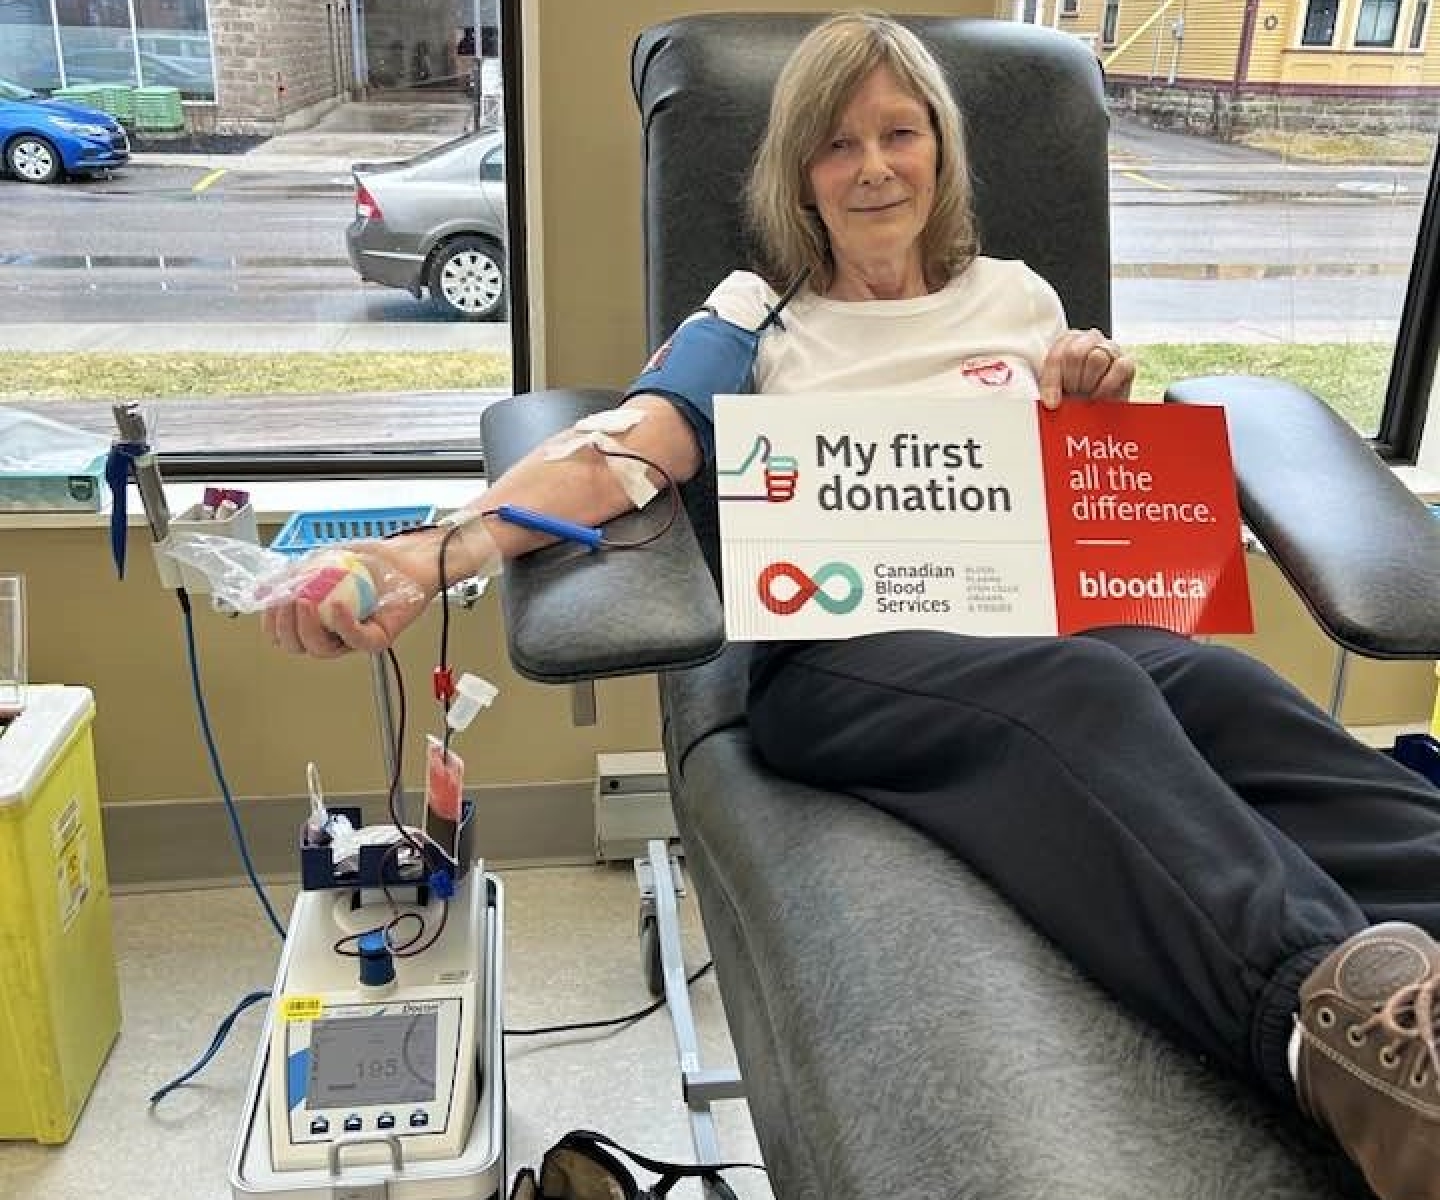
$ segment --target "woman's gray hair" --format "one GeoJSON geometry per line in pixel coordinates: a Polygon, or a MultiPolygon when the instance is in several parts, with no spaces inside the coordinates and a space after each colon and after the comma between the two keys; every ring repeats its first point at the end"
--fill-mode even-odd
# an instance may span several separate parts
{"type": "Polygon", "coordinates": [[[809,198],[808,169],[815,155],[830,137],[843,110],[863,81],[878,67],[888,67],[899,84],[927,106],[938,143],[936,193],[933,207],[920,241],[925,278],[938,286],[963,269],[978,253],[970,182],[960,114],[939,64],[914,33],[883,14],[847,12],[824,21],[802,40],[781,71],[773,94],[768,124],[751,171],[746,194],[747,213],[765,259],[762,271],[780,288],[808,269],[811,288],[822,292],[833,276],[833,263],[827,231],[809,198]]]}

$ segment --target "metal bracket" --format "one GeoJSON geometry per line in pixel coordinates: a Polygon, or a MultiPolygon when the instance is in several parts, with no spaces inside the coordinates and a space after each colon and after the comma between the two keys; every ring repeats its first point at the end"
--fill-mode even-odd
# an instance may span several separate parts
{"type": "MultiPolygon", "coordinates": [[[[744,1098],[744,1086],[738,1071],[708,1069],[701,1066],[698,1036],[691,1004],[678,916],[677,896],[681,894],[679,864],[667,842],[653,839],[648,845],[648,859],[635,861],[642,894],[642,912],[648,905],[657,922],[665,997],[670,1013],[694,1148],[699,1163],[723,1162],[711,1102],[716,1099],[744,1098]]],[[[723,1182],[702,1181],[702,1193],[708,1198],[734,1194],[723,1182]]]]}
{"type": "MultiPolygon", "coordinates": [[[[633,866],[641,899],[641,917],[656,915],[655,894],[655,872],[650,858],[634,858],[633,866]]],[[[679,852],[673,849],[669,853],[670,879],[676,898],[683,898],[687,895],[683,867],[679,852]]],[[[658,843],[652,841],[649,845],[652,853],[654,846],[658,843]]]]}
{"type": "Polygon", "coordinates": [[[584,681],[572,684],[570,688],[571,696],[571,713],[572,725],[578,727],[594,726],[597,722],[597,707],[595,687],[593,681],[584,681]]]}

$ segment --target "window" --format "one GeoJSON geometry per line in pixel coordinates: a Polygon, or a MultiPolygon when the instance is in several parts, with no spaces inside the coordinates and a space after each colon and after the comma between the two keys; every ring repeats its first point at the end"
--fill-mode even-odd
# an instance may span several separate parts
{"type": "Polygon", "coordinates": [[[185,99],[214,101],[215,93],[212,54],[204,0],[134,0],[136,23],[136,40],[142,83],[148,86],[175,86],[185,99]]]}
{"type": "MultiPolygon", "coordinates": [[[[1337,45],[1325,55],[1336,63],[1328,89],[1276,89],[1266,61],[1252,59],[1255,104],[1244,114],[1237,104],[1224,113],[1196,102],[1209,56],[1179,57],[1174,87],[1158,72],[1150,78],[1151,50],[1146,48],[1127,79],[1122,62],[1107,68],[1107,89],[1116,101],[1111,111],[1111,187],[1114,332],[1141,365],[1137,394],[1160,394],[1169,380],[1205,375],[1248,374],[1289,378],[1322,398],[1390,457],[1412,460],[1424,420],[1440,335],[1440,181],[1434,177],[1438,117],[1431,98],[1412,94],[1413,61],[1337,45]],[[1132,109],[1145,95],[1170,106],[1163,146],[1155,141],[1153,112],[1132,109]],[[1358,58],[1367,72],[1357,84],[1346,68],[1358,58]]],[[[1335,7],[1310,3],[1305,11],[1310,36],[1328,38],[1335,7]]],[[[1369,4],[1364,11],[1372,33],[1383,14],[1369,4]]],[[[1292,58],[1313,71],[1314,57],[1291,50],[1292,58]]],[[[1216,78],[1233,81],[1234,64],[1226,63],[1216,78]]],[[[1413,11],[1404,9],[1406,37],[1413,11]]]]}
{"type": "Polygon", "coordinates": [[[1119,10],[1119,0],[1106,0],[1103,18],[1101,39],[1104,46],[1112,46],[1116,44],[1119,10]]]}
{"type": "Polygon", "coordinates": [[[488,153],[481,162],[480,177],[481,182],[503,183],[505,178],[504,163],[504,149],[502,145],[488,153]]]}
{"type": "Polygon", "coordinates": [[[0,405],[45,396],[46,415],[109,436],[117,398],[146,401],[168,474],[240,479],[308,473],[479,472],[479,414],[487,402],[527,386],[523,256],[508,253],[524,207],[512,198],[522,178],[520,124],[504,100],[518,70],[518,0],[273,0],[259,28],[253,5],[222,0],[0,0],[0,80],[109,114],[126,127],[132,158],[114,171],[78,169],[51,186],[0,176],[0,325],[9,327],[0,405]],[[36,327],[33,351],[17,331],[36,327]]]}
{"type": "Polygon", "coordinates": [[[1417,0],[1411,27],[1408,45],[1411,50],[1416,50],[1422,47],[1424,40],[1425,26],[1428,14],[1428,0],[1417,0]]]}
{"type": "Polygon", "coordinates": [[[1305,46],[1330,46],[1334,42],[1339,0],[1309,0],[1300,43],[1305,46]]]}
{"type": "Polygon", "coordinates": [[[54,8],[59,27],[62,69],[66,85],[87,84],[118,84],[135,86],[139,83],[134,34],[128,3],[124,0],[55,0],[54,8]]]}
{"type": "Polygon", "coordinates": [[[1389,47],[1394,44],[1401,0],[1361,0],[1355,35],[1355,45],[1361,47],[1389,47]]]}
{"type": "Polygon", "coordinates": [[[1061,16],[1069,17],[1078,16],[1080,9],[1079,0],[1062,0],[1061,16]]]}

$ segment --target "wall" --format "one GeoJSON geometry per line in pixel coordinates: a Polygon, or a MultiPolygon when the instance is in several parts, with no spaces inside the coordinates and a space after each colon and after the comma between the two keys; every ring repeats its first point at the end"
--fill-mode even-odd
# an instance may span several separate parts
{"type": "Polygon", "coordinates": [[[211,124],[221,133],[277,133],[287,115],[308,109],[345,92],[345,81],[336,77],[340,67],[338,51],[349,41],[348,27],[337,27],[327,13],[325,0],[208,0],[216,71],[217,106],[188,109],[191,126],[211,124]]]}

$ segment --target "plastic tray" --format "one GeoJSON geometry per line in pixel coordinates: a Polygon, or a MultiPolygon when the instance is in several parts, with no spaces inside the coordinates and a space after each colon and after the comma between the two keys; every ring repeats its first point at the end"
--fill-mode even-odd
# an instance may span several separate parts
{"type": "Polygon", "coordinates": [[[432,523],[436,515],[435,506],[409,506],[405,507],[316,511],[300,511],[293,514],[272,541],[269,548],[285,554],[299,554],[333,543],[359,539],[384,537],[404,529],[432,523]]]}

